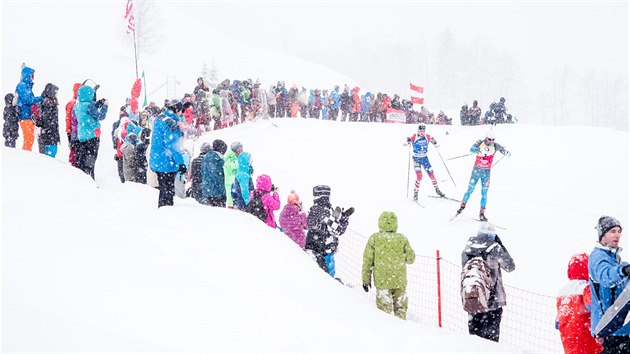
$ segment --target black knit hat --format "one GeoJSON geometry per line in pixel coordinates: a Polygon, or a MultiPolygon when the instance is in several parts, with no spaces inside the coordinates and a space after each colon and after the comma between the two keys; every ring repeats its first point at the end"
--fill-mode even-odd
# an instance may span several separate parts
{"type": "Polygon", "coordinates": [[[603,216],[599,218],[598,223],[596,227],[598,235],[599,240],[601,240],[605,234],[613,228],[618,226],[621,230],[621,227],[620,222],[616,219],[612,217],[608,216],[603,216]]]}
{"type": "Polygon", "coordinates": [[[218,152],[223,155],[224,154],[226,153],[227,149],[227,145],[223,140],[217,139],[213,141],[212,146],[212,150],[218,152]]]}

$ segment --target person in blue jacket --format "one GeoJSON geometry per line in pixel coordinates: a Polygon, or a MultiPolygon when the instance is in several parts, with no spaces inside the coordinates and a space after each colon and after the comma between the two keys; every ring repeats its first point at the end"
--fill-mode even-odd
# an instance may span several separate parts
{"type": "Polygon", "coordinates": [[[42,97],[40,96],[35,97],[32,90],[34,82],[34,76],[35,70],[25,66],[22,69],[20,81],[16,87],[17,101],[18,112],[19,112],[18,122],[23,134],[23,150],[31,151],[34,141],[34,128],[35,130],[34,122],[32,118],[32,110],[34,105],[42,101],[42,97]]]}
{"type": "MultiPolygon", "coordinates": [[[[630,274],[630,264],[621,261],[619,253],[622,249],[619,245],[621,237],[622,228],[619,221],[609,216],[601,216],[596,227],[599,240],[589,257],[588,267],[589,277],[589,283],[592,295],[591,316],[591,332],[593,333],[603,315],[620,295],[628,283],[630,274]]],[[[627,323],[611,335],[597,340],[604,346],[604,353],[630,353],[630,323],[627,323]]]]}
{"type": "Polygon", "coordinates": [[[224,164],[224,156],[227,150],[227,144],[222,140],[218,139],[213,141],[211,150],[203,157],[201,169],[202,177],[202,196],[207,199],[209,205],[219,207],[226,207],[226,198],[224,164]]]}
{"type": "Polygon", "coordinates": [[[95,90],[91,87],[87,85],[83,85],[78,89],[77,98],[77,102],[73,108],[77,121],[77,135],[78,139],[77,152],[77,164],[79,168],[94,179],[94,168],[98,153],[100,141],[100,121],[105,120],[108,109],[108,102],[105,98],[95,101],[95,90]]]}
{"type": "Polygon", "coordinates": [[[178,172],[185,174],[187,170],[179,145],[179,139],[183,135],[177,123],[178,119],[177,115],[173,112],[172,109],[167,109],[164,113],[159,115],[154,122],[154,128],[151,135],[150,165],[150,169],[157,173],[159,191],[158,208],[165,206],[172,206],[175,193],[175,177],[178,172]]]}
{"type": "Polygon", "coordinates": [[[341,99],[339,93],[339,86],[335,85],[330,95],[330,101],[329,116],[331,120],[336,121],[339,113],[339,111],[341,104],[341,99]]]}
{"type": "Polygon", "coordinates": [[[246,152],[242,152],[238,157],[238,168],[231,191],[235,207],[239,210],[245,210],[250,201],[251,194],[254,190],[254,187],[252,179],[253,170],[252,165],[252,159],[250,153],[246,152]]]}

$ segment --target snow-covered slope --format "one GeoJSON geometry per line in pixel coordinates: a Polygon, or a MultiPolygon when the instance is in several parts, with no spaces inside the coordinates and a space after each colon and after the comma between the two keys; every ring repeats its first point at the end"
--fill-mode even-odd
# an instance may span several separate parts
{"type": "MultiPolygon", "coordinates": [[[[434,324],[404,323],[381,313],[353,289],[345,288],[325,274],[285,236],[241,212],[204,207],[189,199],[176,199],[175,207],[157,210],[157,191],[143,185],[119,184],[109,145],[102,144],[94,183],[79,171],[67,166],[63,151],[56,160],[23,151],[3,150],[3,349],[37,351],[139,351],[389,351],[514,351],[505,347],[431,328],[434,324]]],[[[514,154],[494,168],[487,212],[492,221],[509,229],[500,235],[515,259],[517,270],[503,277],[506,283],[553,296],[565,279],[567,261],[572,253],[590,251],[595,238],[594,226],[600,214],[612,214],[627,225],[627,134],[611,130],[576,127],[563,130],[536,126],[497,126],[496,137],[514,154]],[[581,149],[585,140],[599,142],[599,149],[581,149]]],[[[402,145],[405,136],[414,132],[415,126],[380,124],[355,124],[298,119],[274,119],[209,133],[195,143],[221,138],[229,143],[239,139],[253,155],[255,173],[268,173],[279,188],[283,205],[289,190],[296,189],[307,209],[312,204],[311,189],[315,184],[331,184],[333,204],[356,207],[350,226],[353,231],[367,235],[376,231],[377,215],[385,209],[399,214],[399,231],[408,236],[418,255],[429,255],[440,248],[445,259],[456,262],[467,237],[475,232],[478,224],[468,216],[475,216],[480,190],[475,191],[463,216],[448,224],[457,204],[423,196],[432,193],[428,179],[422,181],[423,210],[405,199],[407,148],[402,145]]],[[[485,128],[428,127],[438,140],[443,158],[465,154],[475,139],[482,136],[485,128]]],[[[447,162],[457,186],[453,185],[434,149],[430,148],[430,157],[443,190],[457,199],[462,196],[472,164],[472,156],[447,162]]],[[[345,279],[356,284],[359,279],[345,279]]]]}

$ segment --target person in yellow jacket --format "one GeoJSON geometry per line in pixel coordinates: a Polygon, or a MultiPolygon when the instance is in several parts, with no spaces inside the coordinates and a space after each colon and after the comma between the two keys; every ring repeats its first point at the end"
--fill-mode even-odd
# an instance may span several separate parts
{"type": "Polygon", "coordinates": [[[406,265],[415,262],[415,253],[408,240],[404,235],[397,233],[398,223],[396,213],[385,211],[380,215],[378,224],[380,231],[372,235],[369,239],[364,250],[363,257],[362,276],[363,288],[367,293],[371,286],[371,279],[373,275],[376,292],[376,304],[379,309],[387,313],[393,313],[401,319],[406,319],[408,300],[406,293],[407,275],[406,265]]]}

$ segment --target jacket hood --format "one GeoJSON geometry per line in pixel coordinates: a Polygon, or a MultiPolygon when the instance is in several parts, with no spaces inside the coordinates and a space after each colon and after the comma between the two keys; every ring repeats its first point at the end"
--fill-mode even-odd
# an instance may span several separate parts
{"type": "Polygon", "coordinates": [[[85,85],[82,85],[78,90],[78,95],[77,93],[78,101],[83,102],[89,102],[93,101],[95,92],[93,88],[89,86],[85,85]]]}
{"type": "Polygon", "coordinates": [[[588,272],[588,256],[585,252],[581,254],[576,254],[572,256],[570,261],[568,265],[567,275],[570,280],[588,280],[589,277],[588,272]]]}
{"type": "Polygon", "coordinates": [[[51,83],[47,83],[45,87],[43,93],[42,91],[42,96],[45,97],[51,98],[55,98],[57,94],[59,88],[55,85],[51,83]]]}
{"type": "Polygon", "coordinates": [[[397,217],[395,213],[387,211],[385,211],[380,215],[378,224],[380,230],[390,232],[396,232],[398,226],[397,217]]]}
{"type": "Polygon", "coordinates": [[[21,77],[21,81],[25,83],[30,83],[32,82],[31,77],[35,70],[29,67],[24,66],[26,67],[22,68],[21,77]]]}
{"type": "Polygon", "coordinates": [[[263,175],[258,176],[256,180],[256,189],[261,190],[267,192],[271,191],[272,186],[272,182],[270,177],[265,174],[261,174],[263,175]]]}
{"type": "Polygon", "coordinates": [[[76,99],[78,94],[78,92],[79,88],[83,85],[80,83],[75,83],[73,86],[73,98],[76,99]]]}
{"type": "Polygon", "coordinates": [[[14,98],[14,95],[10,93],[9,93],[4,96],[5,104],[7,106],[13,105],[12,104],[12,102],[14,98]]]}
{"type": "Polygon", "coordinates": [[[251,163],[251,154],[247,152],[244,152],[239,155],[238,156],[238,165],[239,165],[238,169],[242,171],[247,171],[249,174],[249,167],[251,163]]]}

